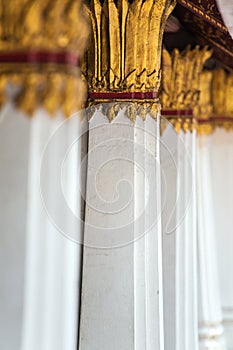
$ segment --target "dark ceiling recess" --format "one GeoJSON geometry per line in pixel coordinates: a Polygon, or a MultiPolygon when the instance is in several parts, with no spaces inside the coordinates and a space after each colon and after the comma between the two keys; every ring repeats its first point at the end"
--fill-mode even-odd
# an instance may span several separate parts
{"type": "MultiPolygon", "coordinates": [[[[175,47],[182,49],[189,44],[193,46],[197,44],[203,46],[207,45],[213,49],[213,58],[218,61],[214,64],[221,65],[230,70],[233,70],[233,41],[224,23],[214,0],[177,0],[177,5],[172,14],[180,21],[180,27],[179,31],[173,33],[169,32],[165,33],[164,42],[168,50],[171,50],[175,47]]],[[[210,60],[209,64],[213,66],[213,60],[210,60]]]]}

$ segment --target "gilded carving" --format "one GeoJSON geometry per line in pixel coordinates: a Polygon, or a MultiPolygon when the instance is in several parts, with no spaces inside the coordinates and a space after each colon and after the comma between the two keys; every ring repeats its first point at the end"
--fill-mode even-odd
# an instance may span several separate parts
{"type": "Polygon", "coordinates": [[[213,75],[212,71],[204,70],[200,75],[200,91],[198,104],[196,110],[196,115],[197,119],[206,119],[208,120],[213,114],[213,109],[214,109],[212,101],[212,90],[211,92],[212,80],[213,75]]]}
{"type": "MultiPolygon", "coordinates": [[[[199,112],[199,101],[201,78],[201,74],[205,61],[211,56],[212,52],[206,47],[202,49],[197,46],[193,49],[187,47],[184,51],[180,52],[176,49],[170,54],[165,48],[163,49],[162,64],[162,80],[160,92],[160,97],[163,110],[171,110],[171,115],[173,110],[192,110],[195,117],[199,112]]],[[[191,117],[187,118],[187,115],[182,116],[178,114],[178,117],[170,116],[169,119],[177,131],[181,129],[185,131],[189,130],[192,131],[194,127],[194,118],[191,117]]]]}
{"type": "Polygon", "coordinates": [[[233,130],[233,98],[232,100],[233,92],[233,73],[227,73],[223,68],[218,68],[212,71],[204,71],[201,76],[201,91],[200,95],[199,108],[201,112],[198,117],[199,121],[198,126],[198,130],[199,134],[209,134],[217,127],[223,127],[227,130],[233,130]]]}
{"type": "Polygon", "coordinates": [[[127,0],[120,0],[116,2],[112,0],[104,0],[102,4],[99,0],[91,0],[90,6],[86,8],[91,28],[91,33],[89,43],[89,47],[83,67],[83,72],[88,81],[89,90],[94,92],[121,91],[158,91],[161,74],[161,49],[163,33],[166,21],[175,4],[175,0],[135,0],[131,2],[127,0]]]}
{"type": "Polygon", "coordinates": [[[171,116],[166,116],[166,119],[172,124],[174,129],[177,133],[182,130],[183,131],[185,132],[190,131],[192,132],[194,130],[195,126],[195,120],[193,116],[192,115],[188,116],[183,116],[169,115],[171,116]]]}
{"type": "Polygon", "coordinates": [[[118,100],[110,101],[102,100],[104,101],[98,100],[99,104],[95,103],[91,104],[87,110],[89,120],[94,114],[96,110],[101,109],[103,114],[108,118],[110,122],[114,120],[120,110],[125,109],[126,116],[134,123],[137,116],[144,120],[146,119],[146,114],[150,115],[153,119],[157,120],[157,114],[160,113],[160,105],[157,100],[156,102],[148,101],[140,101],[132,100],[126,101],[118,100]]]}
{"type": "Polygon", "coordinates": [[[37,106],[41,105],[52,115],[59,109],[67,116],[81,108],[85,94],[85,86],[82,81],[80,69],[77,65],[79,58],[83,55],[88,34],[88,29],[82,2],[74,0],[22,0],[0,1],[0,57],[1,61],[0,74],[0,106],[7,100],[6,84],[18,85],[18,92],[15,97],[15,102],[18,107],[32,116],[37,106]],[[63,61],[58,63],[62,54],[64,56],[63,61]],[[10,62],[6,59],[7,55],[11,57],[10,62]],[[26,55],[23,59],[22,53],[26,55]],[[37,54],[38,59],[34,60],[37,54]]]}
{"type": "Polygon", "coordinates": [[[233,116],[233,101],[232,97],[233,89],[233,74],[231,73],[227,73],[222,69],[217,69],[213,72],[212,89],[213,99],[214,111],[214,115],[223,116],[233,116]]]}
{"type": "Polygon", "coordinates": [[[0,26],[0,47],[1,51],[16,50],[32,49],[65,50],[71,50],[77,53],[78,55],[83,54],[86,44],[87,30],[87,26],[83,11],[83,5],[81,1],[71,0],[52,0],[23,0],[19,1],[15,0],[9,1],[0,1],[0,8],[1,19],[0,26]]]}

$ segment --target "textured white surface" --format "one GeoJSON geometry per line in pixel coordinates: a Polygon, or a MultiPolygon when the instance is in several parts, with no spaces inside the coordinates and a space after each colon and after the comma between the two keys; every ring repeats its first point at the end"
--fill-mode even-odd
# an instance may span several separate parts
{"type": "Polygon", "coordinates": [[[81,159],[81,140],[74,144],[66,159],[65,155],[78,135],[79,119],[72,118],[64,123],[62,116],[51,118],[43,112],[38,112],[31,121],[30,153],[28,193],[27,240],[24,318],[22,350],[48,350],[52,349],[61,350],[65,349],[76,350],[77,344],[77,339],[81,269],[81,246],[71,240],[73,232],[82,230],[82,225],[66,216],[67,203],[77,216],[81,216],[81,200],[79,191],[80,183],[79,170],[81,159]],[[61,196],[62,184],[65,197],[61,196]],[[48,140],[50,146],[45,149],[48,140]]]}
{"type": "Polygon", "coordinates": [[[176,236],[176,214],[177,208],[176,204],[177,190],[176,181],[177,183],[177,152],[178,136],[171,125],[165,128],[165,130],[161,137],[161,158],[162,180],[162,218],[163,260],[163,272],[164,294],[164,326],[165,350],[168,350],[174,348],[176,340],[176,236]]]}
{"type": "Polygon", "coordinates": [[[200,349],[225,349],[224,342],[222,320],[222,312],[220,294],[220,289],[218,269],[216,238],[216,233],[214,220],[213,187],[213,181],[211,165],[211,136],[199,136],[197,150],[197,169],[198,219],[198,248],[199,270],[199,325],[200,349]]]}
{"type": "Polygon", "coordinates": [[[96,112],[90,122],[88,163],[87,184],[87,198],[85,230],[85,239],[83,277],[82,308],[81,316],[80,349],[85,350],[127,350],[156,349],[163,350],[163,329],[161,272],[161,230],[159,217],[160,207],[160,179],[156,162],[159,146],[156,141],[156,136],[158,131],[157,123],[148,116],[144,123],[138,118],[134,126],[122,110],[111,124],[101,112],[96,112]]]}
{"type": "Polygon", "coordinates": [[[176,265],[176,303],[177,307],[176,311],[177,333],[176,344],[178,349],[189,349],[198,350],[198,330],[197,307],[198,303],[197,294],[197,246],[196,223],[196,145],[196,137],[195,133],[185,132],[187,133],[180,132],[178,144],[178,190],[177,216],[179,220],[177,228],[176,253],[177,258],[176,265]]]}
{"type": "Polygon", "coordinates": [[[197,308],[197,250],[196,217],[195,175],[196,171],[195,162],[196,135],[194,134],[180,132],[178,135],[171,126],[167,126],[162,137],[162,170],[164,174],[165,183],[162,182],[164,207],[162,219],[163,225],[163,239],[164,293],[164,308],[165,312],[164,316],[165,330],[165,349],[168,350],[172,349],[181,350],[191,349],[198,350],[198,331],[197,308]]]}
{"type": "Polygon", "coordinates": [[[28,161],[29,134],[30,132],[29,119],[17,112],[12,105],[8,104],[0,113],[0,349],[18,350],[21,339],[22,322],[23,312],[23,298],[25,273],[24,268],[25,252],[27,197],[27,183],[28,175],[27,171],[28,161]]]}
{"type": "Polygon", "coordinates": [[[233,268],[233,255],[232,251],[233,247],[233,136],[232,132],[228,132],[223,129],[217,128],[212,137],[211,160],[212,169],[213,187],[214,215],[214,220],[216,233],[217,247],[218,266],[220,289],[221,304],[223,309],[224,326],[226,333],[226,342],[229,349],[233,349],[233,280],[231,272],[233,268]]]}
{"type": "Polygon", "coordinates": [[[0,216],[1,227],[0,240],[0,275],[1,279],[0,298],[0,348],[10,350],[52,350],[76,350],[77,346],[78,312],[78,305],[80,286],[80,275],[81,247],[67,238],[59,232],[49,218],[49,209],[54,209],[58,216],[62,218],[67,235],[73,231],[77,232],[82,229],[75,221],[68,221],[65,212],[66,202],[80,217],[81,211],[80,201],[78,168],[81,160],[81,143],[76,143],[64,162],[64,173],[62,178],[56,164],[63,155],[65,150],[69,145],[79,127],[79,120],[66,123],[60,136],[51,146],[46,162],[44,181],[46,185],[43,189],[49,200],[48,214],[43,206],[39,179],[40,175],[42,153],[48,139],[63,119],[59,116],[52,118],[39,109],[32,120],[21,114],[8,104],[1,112],[0,136],[0,189],[1,193],[0,200],[1,207],[0,216]],[[58,200],[58,195],[61,187],[60,179],[63,183],[66,201],[58,200]]]}

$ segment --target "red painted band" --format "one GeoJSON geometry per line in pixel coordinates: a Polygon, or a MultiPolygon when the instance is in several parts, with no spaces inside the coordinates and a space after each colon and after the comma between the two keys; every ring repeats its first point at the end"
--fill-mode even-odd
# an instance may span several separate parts
{"type": "Polygon", "coordinates": [[[191,116],[193,115],[193,111],[191,109],[189,110],[182,110],[174,109],[176,110],[170,109],[172,110],[162,110],[161,112],[162,116],[174,116],[172,115],[177,116],[191,116]]]}
{"type": "Polygon", "coordinates": [[[89,92],[89,98],[95,100],[115,100],[119,99],[126,100],[132,100],[136,99],[141,100],[150,99],[154,99],[157,97],[157,93],[155,92],[89,92]]]}
{"type": "Polygon", "coordinates": [[[211,119],[207,118],[209,119],[197,119],[197,123],[200,124],[204,124],[212,122],[211,121],[211,119]]]}
{"type": "Polygon", "coordinates": [[[0,62],[3,63],[50,63],[61,64],[72,65],[76,66],[79,64],[79,60],[77,56],[73,53],[69,52],[59,52],[37,51],[32,51],[24,52],[10,51],[8,52],[0,52],[0,62]]]}

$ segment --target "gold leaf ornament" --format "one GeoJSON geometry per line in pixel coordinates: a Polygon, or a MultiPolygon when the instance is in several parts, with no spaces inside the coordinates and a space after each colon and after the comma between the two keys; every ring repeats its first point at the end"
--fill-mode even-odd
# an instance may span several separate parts
{"type": "Polygon", "coordinates": [[[94,92],[129,91],[137,92],[153,91],[157,91],[160,83],[161,57],[161,52],[163,33],[167,18],[175,5],[175,1],[169,0],[135,0],[131,2],[124,0],[114,2],[114,0],[104,0],[103,4],[96,0],[91,0],[90,5],[86,9],[91,27],[91,33],[86,58],[85,70],[83,73],[88,81],[89,90],[94,92]]]}
{"type": "Polygon", "coordinates": [[[85,90],[81,76],[81,72],[78,63],[85,50],[88,34],[87,20],[82,1],[70,0],[20,0],[13,0],[9,1],[0,1],[0,8],[1,17],[0,28],[0,54],[1,58],[0,79],[0,100],[2,104],[7,100],[6,87],[8,83],[15,85],[15,76],[17,76],[17,84],[21,87],[16,95],[14,101],[18,107],[28,114],[32,115],[38,106],[44,107],[52,116],[58,110],[69,112],[74,108],[66,108],[64,104],[67,94],[65,90],[70,84],[70,80],[76,80],[77,84],[73,84],[74,90],[69,89],[70,99],[74,100],[74,95],[79,104],[76,104],[76,111],[81,108],[85,99],[85,90]],[[80,96],[79,86],[83,88],[82,101],[75,96],[78,92],[80,96]],[[11,61],[9,62],[3,60],[4,55],[11,55],[11,61]]]}

